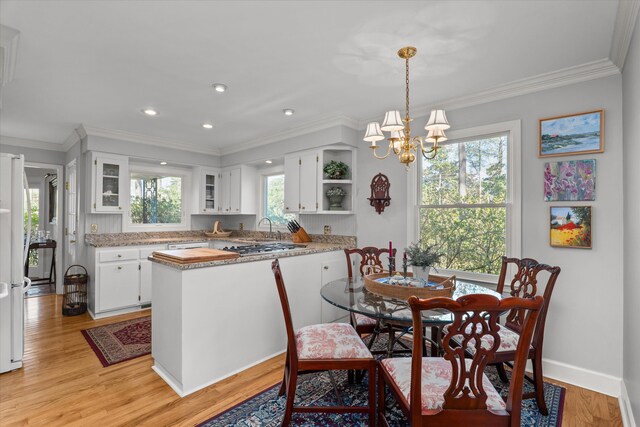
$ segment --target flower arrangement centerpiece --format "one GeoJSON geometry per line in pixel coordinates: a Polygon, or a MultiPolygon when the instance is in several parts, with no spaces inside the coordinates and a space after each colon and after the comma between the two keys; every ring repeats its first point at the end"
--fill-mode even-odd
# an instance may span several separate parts
{"type": "Polygon", "coordinates": [[[330,204],[329,206],[329,210],[343,210],[342,203],[343,199],[347,193],[343,188],[339,187],[332,187],[327,190],[325,194],[329,200],[330,204]]]}
{"type": "Polygon", "coordinates": [[[324,166],[323,170],[328,179],[346,179],[348,175],[349,171],[349,166],[343,162],[339,161],[332,160],[324,166]]]}
{"type": "Polygon", "coordinates": [[[436,252],[436,245],[421,245],[417,243],[412,243],[406,250],[409,263],[412,267],[414,277],[421,279],[427,282],[429,277],[431,267],[440,260],[443,254],[436,252]]]}

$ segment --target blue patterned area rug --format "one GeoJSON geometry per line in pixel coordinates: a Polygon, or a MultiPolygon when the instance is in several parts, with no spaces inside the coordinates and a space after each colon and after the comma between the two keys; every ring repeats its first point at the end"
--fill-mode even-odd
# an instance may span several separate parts
{"type": "MultiPolygon", "coordinates": [[[[256,395],[228,410],[198,425],[200,427],[279,427],[284,412],[285,396],[278,397],[279,383],[267,390],[256,395]]],[[[544,417],[539,413],[534,399],[523,400],[521,426],[534,427],[561,427],[565,388],[545,382],[545,396],[550,416],[544,417]]],[[[295,405],[338,405],[328,372],[317,372],[299,377],[295,405]]],[[[315,426],[332,427],[356,427],[367,426],[367,417],[363,414],[328,414],[294,413],[291,425],[307,427],[315,426]]],[[[348,385],[346,371],[334,371],[333,374],[345,405],[365,405],[367,398],[367,378],[360,384],[348,385]]],[[[409,425],[401,410],[395,404],[393,397],[387,394],[387,417],[392,427],[403,427],[409,425]]],[[[498,391],[506,398],[508,391],[508,385],[501,382],[494,367],[487,368],[487,374],[498,391]]],[[[532,391],[532,385],[525,383],[525,392],[532,391]]]]}

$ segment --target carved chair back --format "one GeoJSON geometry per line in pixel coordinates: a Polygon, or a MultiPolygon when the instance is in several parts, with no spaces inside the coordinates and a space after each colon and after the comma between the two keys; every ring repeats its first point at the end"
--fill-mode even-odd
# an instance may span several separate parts
{"type": "Polygon", "coordinates": [[[414,336],[412,362],[410,403],[411,425],[421,425],[422,415],[421,405],[423,349],[422,342],[422,310],[443,309],[452,313],[453,320],[442,340],[444,358],[450,362],[452,367],[451,382],[444,395],[443,411],[452,410],[451,415],[460,410],[469,410],[469,417],[478,417],[470,411],[487,412],[487,394],[483,385],[483,376],[486,365],[491,364],[500,345],[499,328],[498,322],[500,315],[507,311],[517,309],[523,311],[523,325],[517,349],[505,410],[519,421],[520,414],[525,365],[535,323],[543,302],[542,297],[528,298],[519,298],[511,297],[500,300],[492,295],[472,294],[454,300],[442,297],[426,299],[411,297],[408,301],[412,311],[414,336]],[[475,352],[472,359],[465,359],[465,349],[469,346],[475,347],[475,352]],[[455,344],[454,336],[462,345],[455,344]]]}
{"type": "MultiPolygon", "coordinates": [[[[353,279],[353,272],[351,260],[351,255],[356,254],[360,255],[360,262],[359,271],[362,276],[369,274],[378,273],[382,272],[385,268],[383,261],[386,262],[386,260],[381,259],[381,255],[385,254],[389,255],[389,249],[383,248],[378,248],[369,246],[369,247],[350,249],[345,249],[344,251],[346,256],[348,268],[348,275],[349,279],[353,279]]],[[[393,252],[393,256],[395,256],[397,250],[394,247],[393,252]]]]}
{"type": "MultiPolygon", "coordinates": [[[[498,283],[497,292],[503,294],[507,275],[510,265],[515,269],[515,273],[509,284],[509,294],[514,297],[529,298],[536,296],[540,294],[539,286],[546,275],[547,279],[543,294],[544,303],[539,315],[535,329],[532,343],[535,348],[542,343],[543,339],[547,312],[554,287],[561,270],[561,267],[552,267],[548,265],[540,263],[534,259],[528,258],[521,259],[502,257],[502,265],[498,283]]],[[[523,321],[523,313],[517,310],[513,310],[507,315],[505,326],[517,332],[521,332],[523,321]]]]}
{"type": "Polygon", "coordinates": [[[295,336],[289,302],[278,259],[275,259],[272,263],[272,272],[273,272],[276,284],[284,317],[287,336],[287,351],[289,359],[288,363],[291,363],[294,367],[297,365],[298,357],[295,336]]]}

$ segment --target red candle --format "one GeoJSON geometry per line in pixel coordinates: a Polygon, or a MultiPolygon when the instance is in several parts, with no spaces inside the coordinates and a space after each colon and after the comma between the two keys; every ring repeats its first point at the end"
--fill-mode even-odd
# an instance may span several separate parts
{"type": "Polygon", "coordinates": [[[389,241],[389,256],[392,257],[393,257],[393,254],[392,241],[389,241]]]}

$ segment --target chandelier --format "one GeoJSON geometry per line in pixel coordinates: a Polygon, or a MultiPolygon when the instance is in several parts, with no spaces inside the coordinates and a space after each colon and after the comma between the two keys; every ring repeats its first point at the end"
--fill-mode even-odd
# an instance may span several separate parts
{"type": "Polygon", "coordinates": [[[374,156],[379,159],[385,159],[393,152],[398,158],[400,162],[408,168],[417,159],[415,154],[421,153],[425,159],[432,159],[436,156],[439,142],[447,141],[444,131],[450,128],[444,110],[432,110],[428,121],[425,127],[427,134],[425,138],[418,136],[411,138],[411,122],[409,100],[409,61],[417,52],[416,47],[408,46],[400,49],[397,53],[399,57],[405,60],[406,76],[406,113],[404,118],[401,117],[400,111],[396,110],[386,112],[382,126],[377,122],[372,122],[367,125],[366,133],[363,140],[371,143],[370,147],[373,151],[374,156]],[[382,131],[389,132],[389,145],[386,154],[381,156],[377,154],[378,147],[377,142],[386,139],[382,131]]]}

